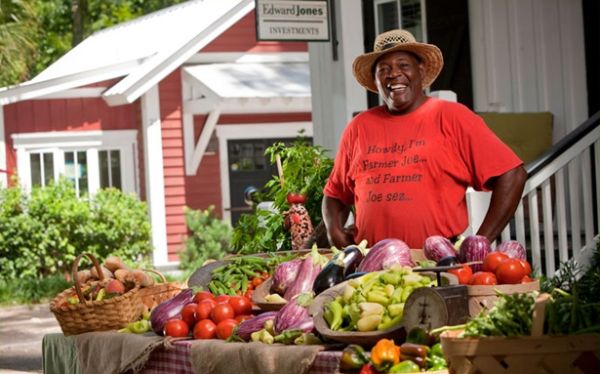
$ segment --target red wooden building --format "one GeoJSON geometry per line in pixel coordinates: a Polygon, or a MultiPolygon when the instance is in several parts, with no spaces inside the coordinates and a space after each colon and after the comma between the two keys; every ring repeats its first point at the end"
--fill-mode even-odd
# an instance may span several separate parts
{"type": "MultiPolygon", "coordinates": [[[[103,30],[92,35],[32,80],[15,86],[0,89],[0,157],[0,169],[16,174],[25,188],[46,184],[62,175],[73,180],[79,194],[92,193],[102,187],[112,186],[137,194],[148,203],[152,223],[155,265],[165,265],[178,260],[177,253],[187,232],[182,208],[204,209],[215,204],[217,214],[226,219],[235,218],[235,208],[243,205],[243,188],[263,182],[272,173],[263,155],[264,149],[274,139],[295,138],[300,130],[312,137],[310,85],[307,45],[302,42],[256,42],[254,0],[194,0],[103,30]]],[[[0,173],[0,186],[10,183],[6,173],[0,173]]]]}

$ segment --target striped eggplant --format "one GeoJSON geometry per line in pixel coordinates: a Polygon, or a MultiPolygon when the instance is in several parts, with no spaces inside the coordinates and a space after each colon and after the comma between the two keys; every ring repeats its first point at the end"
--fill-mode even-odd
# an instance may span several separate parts
{"type": "Polygon", "coordinates": [[[265,322],[269,320],[274,320],[278,312],[272,311],[262,313],[250,319],[244,321],[240,323],[236,331],[237,336],[242,339],[246,341],[250,341],[252,333],[260,330],[264,328],[265,322]]]}
{"type": "MultiPolygon", "coordinates": [[[[477,261],[483,261],[485,257],[488,253],[492,251],[491,246],[489,240],[485,236],[477,235],[470,235],[465,238],[460,247],[459,255],[459,259],[462,263],[466,262],[477,261]]],[[[483,266],[477,264],[471,266],[474,272],[481,271],[483,266]]]]}
{"type": "Polygon", "coordinates": [[[284,295],[289,286],[293,284],[296,279],[299,270],[302,263],[302,259],[298,258],[292,260],[284,262],[278,265],[275,270],[273,274],[272,281],[272,285],[270,290],[272,293],[276,293],[280,295],[284,295]]]}
{"type": "Polygon", "coordinates": [[[506,254],[509,258],[513,258],[522,260],[526,260],[526,250],[522,244],[515,240],[510,240],[502,242],[496,246],[496,251],[502,252],[506,254]]]}
{"type": "Polygon", "coordinates": [[[381,240],[373,245],[368,252],[357,268],[357,272],[369,272],[387,269],[396,264],[413,267],[414,265],[411,256],[411,251],[407,244],[401,240],[390,238],[381,240]]]}
{"type": "Polygon", "coordinates": [[[310,332],[314,329],[314,324],[309,322],[309,320],[312,322],[312,318],[308,312],[308,308],[313,299],[312,292],[305,292],[307,293],[302,293],[296,296],[284,305],[277,313],[274,320],[274,329],[277,334],[281,333],[284,331],[294,329],[301,329],[305,332],[310,332]]]}
{"type": "Polygon", "coordinates": [[[290,300],[295,296],[301,293],[311,291],[315,280],[323,267],[328,261],[328,259],[319,253],[317,247],[314,245],[311,251],[302,261],[295,280],[287,289],[284,295],[285,300],[290,300]]]}
{"type": "Polygon", "coordinates": [[[456,251],[451,241],[443,236],[436,235],[430,236],[425,240],[423,250],[424,248],[424,254],[427,259],[437,262],[446,257],[453,257],[457,255],[456,251]]]}

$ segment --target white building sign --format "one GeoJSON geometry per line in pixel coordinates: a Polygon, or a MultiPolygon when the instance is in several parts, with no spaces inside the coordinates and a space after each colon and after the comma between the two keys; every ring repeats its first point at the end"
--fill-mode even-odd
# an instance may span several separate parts
{"type": "Polygon", "coordinates": [[[257,39],[265,41],[326,41],[330,40],[329,31],[328,1],[307,0],[301,1],[287,0],[272,1],[274,0],[256,0],[256,8],[257,39]]]}

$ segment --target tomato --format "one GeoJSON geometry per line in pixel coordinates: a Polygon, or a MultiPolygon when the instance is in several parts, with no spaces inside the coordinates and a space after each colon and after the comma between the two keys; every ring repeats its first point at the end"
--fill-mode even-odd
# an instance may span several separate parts
{"type": "Polygon", "coordinates": [[[495,251],[497,252],[491,252],[485,256],[483,263],[483,271],[495,273],[496,269],[502,261],[503,261],[509,258],[505,253],[495,251]]]}
{"type": "Polygon", "coordinates": [[[259,286],[263,283],[263,279],[260,277],[254,277],[251,282],[254,287],[255,288],[259,286]]]}
{"type": "Polygon", "coordinates": [[[528,275],[526,275],[522,278],[521,283],[529,283],[534,281],[534,279],[533,279],[528,275]]]}
{"type": "Polygon", "coordinates": [[[189,332],[189,327],[187,323],[180,319],[171,319],[166,322],[163,328],[163,333],[165,336],[176,337],[184,337],[188,336],[189,332]]]}
{"type": "Polygon", "coordinates": [[[524,266],[520,263],[520,260],[516,259],[507,259],[502,262],[497,268],[495,273],[499,283],[502,284],[514,284],[521,283],[521,281],[526,274],[526,270],[524,266]]]}
{"type": "Polygon", "coordinates": [[[193,302],[197,303],[197,305],[201,301],[205,299],[214,299],[215,297],[211,292],[207,291],[200,291],[195,294],[193,302]]]}
{"type": "Polygon", "coordinates": [[[469,284],[470,281],[473,274],[471,267],[465,264],[462,268],[448,270],[448,272],[454,275],[458,278],[459,284],[469,284]]]}
{"type": "Polygon", "coordinates": [[[228,295],[222,294],[224,295],[218,295],[215,299],[215,301],[218,303],[216,304],[223,303],[228,303],[230,298],[230,296],[228,295]]]}
{"type": "Polygon", "coordinates": [[[525,269],[525,273],[528,277],[531,274],[532,270],[532,269],[528,261],[526,260],[519,259],[519,260],[521,264],[524,268],[525,269]]]}
{"type": "Polygon", "coordinates": [[[288,203],[291,204],[303,204],[306,200],[306,198],[303,194],[295,192],[290,192],[292,193],[288,193],[286,197],[288,203]]]}
{"type": "Polygon", "coordinates": [[[197,322],[198,321],[204,319],[210,318],[210,314],[213,309],[217,304],[215,300],[213,299],[204,299],[206,300],[202,300],[199,304],[197,304],[195,316],[197,322]]]}
{"type": "Polygon", "coordinates": [[[232,296],[229,301],[229,303],[233,308],[236,316],[241,315],[250,314],[252,309],[252,301],[248,298],[244,296],[232,296]]]}
{"type": "Polygon", "coordinates": [[[225,340],[226,339],[230,337],[237,323],[235,319],[225,319],[217,324],[216,329],[216,334],[217,338],[225,340]]]}
{"type": "Polygon", "coordinates": [[[473,274],[473,275],[470,282],[471,285],[494,285],[498,284],[496,277],[494,273],[481,271],[473,274]]]}
{"type": "Polygon", "coordinates": [[[236,316],[233,307],[228,303],[222,303],[216,305],[211,312],[211,318],[214,322],[218,324],[218,323],[227,319],[232,319],[236,316]]]}
{"type": "Polygon", "coordinates": [[[195,317],[197,305],[196,303],[191,303],[186,305],[185,305],[181,312],[181,319],[187,323],[191,330],[196,322],[196,317],[195,317]]]}
{"type": "Polygon", "coordinates": [[[247,285],[247,290],[253,290],[254,288],[254,287],[251,282],[251,280],[247,285]]]}
{"type": "Polygon", "coordinates": [[[263,271],[261,275],[261,277],[263,280],[267,280],[270,276],[270,275],[267,271],[263,271]]]}
{"type": "Polygon", "coordinates": [[[197,322],[193,330],[193,335],[194,339],[213,339],[216,335],[216,324],[212,320],[208,319],[204,319],[197,322]]]}
{"type": "Polygon", "coordinates": [[[244,295],[246,297],[250,299],[252,299],[253,294],[254,290],[252,289],[248,289],[244,295]]]}
{"type": "Polygon", "coordinates": [[[238,324],[246,320],[248,320],[254,318],[254,316],[252,315],[237,315],[235,318],[235,319],[238,323],[238,324]]]}

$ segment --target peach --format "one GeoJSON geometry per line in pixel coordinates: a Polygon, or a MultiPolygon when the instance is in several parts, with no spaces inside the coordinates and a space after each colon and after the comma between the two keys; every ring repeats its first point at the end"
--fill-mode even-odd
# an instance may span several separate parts
{"type": "Polygon", "coordinates": [[[107,293],[120,294],[126,293],[125,292],[125,288],[124,284],[120,281],[116,279],[111,279],[107,284],[105,287],[107,293]]]}

